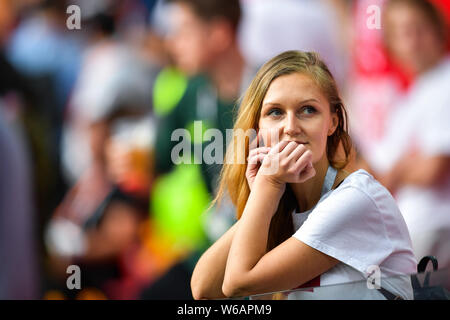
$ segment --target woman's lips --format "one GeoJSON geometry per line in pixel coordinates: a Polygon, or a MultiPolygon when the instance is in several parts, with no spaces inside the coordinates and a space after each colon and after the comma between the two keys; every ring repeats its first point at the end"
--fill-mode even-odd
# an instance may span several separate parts
{"type": "Polygon", "coordinates": [[[290,142],[295,142],[299,144],[309,144],[306,142],[304,142],[292,140],[284,140],[290,142]]]}

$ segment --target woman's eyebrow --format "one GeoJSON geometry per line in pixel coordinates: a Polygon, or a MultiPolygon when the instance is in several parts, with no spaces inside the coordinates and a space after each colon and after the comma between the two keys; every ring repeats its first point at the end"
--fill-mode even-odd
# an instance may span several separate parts
{"type": "Polygon", "coordinates": [[[279,103],[271,102],[267,102],[262,105],[264,106],[281,106],[281,104],[279,103]]]}
{"type": "Polygon", "coordinates": [[[312,98],[310,99],[304,100],[299,103],[301,104],[309,102],[315,102],[319,103],[320,102],[316,99],[312,98]]]}
{"type": "MultiPolygon", "coordinates": [[[[263,104],[263,106],[282,106],[282,104],[275,102],[268,101],[263,104]]],[[[316,99],[312,98],[304,100],[303,100],[299,102],[298,103],[298,104],[302,104],[310,102],[315,102],[319,103],[320,102],[316,99]]]]}

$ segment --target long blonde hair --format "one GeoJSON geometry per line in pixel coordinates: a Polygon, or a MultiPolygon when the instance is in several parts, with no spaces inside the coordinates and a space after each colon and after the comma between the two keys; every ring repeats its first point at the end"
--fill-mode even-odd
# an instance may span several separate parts
{"type": "MultiPolygon", "coordinates": [[[[339,96],[335,80],[325,63],[313,52],[288,51],[278,55],[263,65],[257,73],[243,97],[239,109],[233,131],[241,129],[245,132],[250,129],[258,130],[258,124],[263,100],[272,81],[278,77],[296,72],[310,76],[322,90],[329,102],[331,112],[335,112],[339,119],[337,128],[332,136],[328,137],[326,154],[331,165],[336,168],[343,168],[349,161],[351,149],[351,142],[348,132],[346,111],[339,96]],[[338,149],[342,150],[343,156],[338,157],[338,149]]],[[[250,193],[250,189],[246,179],[246,172],[247,164],[226,161],[222,167],[218,192],[213,204],[220,201],[227,192],[236,208],[237,219],[241,217],[250,193]]],[[[268,251],[292,235],[293,229],[290,213],[296,206],[296,200],[291,189],[287,186],[276,213],[272,219],[269,234],[268,251]]],[[[226,158],[236,150],[245,150],[245,159],[247,159],[249,151],[249,136],[244,139],[235,139],[230,142],[227,151],[226,158]]]]}

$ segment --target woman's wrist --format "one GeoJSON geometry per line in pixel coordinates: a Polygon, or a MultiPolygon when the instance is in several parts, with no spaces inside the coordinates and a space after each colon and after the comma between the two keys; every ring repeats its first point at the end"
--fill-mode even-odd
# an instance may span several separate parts
{"type": "Polygon", "coordinates": [[[268,175],[257,175],[255,178],[252,188],[256,191],[256,189],[260,190],[262,189],[266,196],[276,196],[278,200],[280,199],[283,194],[285,190],[285,183],[279,181],[268,175]]]}

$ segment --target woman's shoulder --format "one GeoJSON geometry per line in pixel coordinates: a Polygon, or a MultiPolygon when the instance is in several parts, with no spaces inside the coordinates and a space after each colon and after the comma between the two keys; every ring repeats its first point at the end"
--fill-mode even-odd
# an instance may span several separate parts
{"type": "Polygon", "coordinates": [[[369,173],[365,169],[360,169],[349,174],[330,195],[330,200],[333,198],[343,198],[348,199],[349,202],[355,202],[359,205],[365,204],[377,207],[385,207],[387,206],[396,208],[395,201],[389,191],[369,173]]]}
{"type": "Polygon", "coordinates": [[[347,176],[339,186],[326,195],[325,199],[319,202],[315,209],[308,218],[310,225],[322,225],[330,231],[340,233],[342,229],[351,230],[356,234],[369,237],[378,241],[389,239],[389,244],[393,239],[402,238],[407,238],[407,228],[400,211],[394,199],[387,189],[380,184],[371,174],[366,171],[361,169],[354,172],[347,176]]]}
{"type": "Polygon", "coordinates": [[[354,188],[359,189],[363,191],[369,192],[372,188],[381,188],[385,189],[370,173],[363,169],[359,169],[350,173],[340,184],[337,189],[342,188],[354,188]]]}

